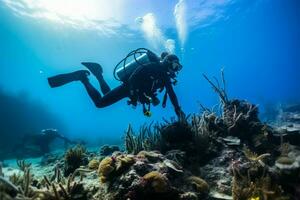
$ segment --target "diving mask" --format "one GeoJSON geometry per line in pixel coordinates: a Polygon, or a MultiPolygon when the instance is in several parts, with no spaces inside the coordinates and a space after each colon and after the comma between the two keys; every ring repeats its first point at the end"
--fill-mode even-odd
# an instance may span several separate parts
{"type": "Polygon", "coordinates": [[[180,62],[174,61],[176,62],[172,62],[172,68],[171,66],[172,70],[177,72],[181,70],[182,69],[182,65],[180,64],[178,63],[180,62]]]}

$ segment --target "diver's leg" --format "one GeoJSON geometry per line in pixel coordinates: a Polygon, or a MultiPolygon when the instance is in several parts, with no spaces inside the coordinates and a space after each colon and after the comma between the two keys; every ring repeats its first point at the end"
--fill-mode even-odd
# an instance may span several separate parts
{"type": "Polygon", "coordinates": [[[102,74],[98,76],[96,76],[96,77],[100,85],[101,90],[104,95],[111,91],[110,87],[108,85],[104,79],[102,74]]]}
{"type": "Polygon", "coordinates": [[[116,102],[126,97],[128,97],[128,91],[127,87],[123,84],[112,90],[107,93],[102,98],[101,95],[91,84],[87,79],[86,81],[82,81],[82,82],[86,89],[89,95],[93,101],[96,107],[101,108],[111,105],[116,102]]]}
{"type": "Polygon", "coordinates": [[[100,101],[99,100],[97,108],[98,107],[100,108],[105,107],[111,105],[126,97],[129,97],[129,91],[128,87],[124,84],[123,84],[119,86],[110,91],[102,97],[100,101]]]}
{"type": "Polygon", "coordinates": [[[83,84],[88,94],[96,106],[98,107],[97,104],[101,99],[102,98],[101,95],[89,81],[87,78],[86,80],[82,81],[83,84]]]}
{"type": "Polygon", "coordinates": [[[83,65],[88,68],[97,79],[99,83],[101,90],[103,94],[106,94],[112,90],[110,88],[104,79],[103,76],[103,70],[100,64],[96,63],[88,62],[82,62],[83,65]]]}
{"type": "Polygon", "coordinates": [[[85,70],[79,70],[74,72],[62,74],[51,77],[48,78],[48,82],[49,84],[52,88],[61,86],[71,82],[81,80],[86,79],[86,77],[90,74],[89,71],[85,70]]]}

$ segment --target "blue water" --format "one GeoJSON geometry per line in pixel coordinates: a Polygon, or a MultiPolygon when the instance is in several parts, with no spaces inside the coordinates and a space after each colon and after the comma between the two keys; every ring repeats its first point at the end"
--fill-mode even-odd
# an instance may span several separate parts
{"type": "MultiPolygon", "coordinates": [[[[107,108],[97,109],[87,95],[81,83],[73,83],[60,88],[52,89],[48,86],[46,78],[59,73],[68,72],[84,68],[79,63],[83,61],[100,62],[104,69],[104,75],[110,86],[115,87],[121,84],[113,78],[113,67],[130,51],[139,47],[146,47],[160,54],[164,49],[163,45],[156,45],[146,40],[135,19],[150,12],[155,16],[159,28],[165,39],[173,39],[176,45],[175,52],[180,58],[184,67],[178,78],[178,84],[175,88],[182,109],[187,113],[199,112],[199,103],[209,107],[218,103],[218,99],[202,76],[202,72],[210,76],[219,76],[220,69],[224,67],[229,97],[245,99],[260,105],[263,111],[264,104],[286,102],[300,102],[300,3],[296,0],[239,0],[185,1],[187,18],[185,22],[187,27],[187,35],[184,43],[179,39],[173,12],[177,1],[171,0],[161,2],[149,1],[126,0],[114,7],[123,21],[117,23],[106,33],[94,27],[85,28],[86,22],[73,25],[67,22],[62,23],[43,16],[49,7],[41,8],[37,13],[34,9],[40,1],[14,0],[2,0],[0,4],[0,83],[2,93],[13,97],[18,103],[11,101],[9,106],[2,102],[0,112],[1,116],[0,129],[6,133],[17,134],[21,131],[28,132],[37,132],[37,129],[53,127],[72,138],[81,138],[95,142],[107,141],[111,139],[120,139],[129,123],[137,128],[143,123],[175,116],[171,103],[164,110],[160,105],[152,109],[153,115],[150,119],[143,116],[141,105],[134,110],[123,100],[107,108]],[[39,105],[39,109],[33,106],[24,109],[29,104],[39,105]],[[32,119],[25,123],[23,118],[32,119]],[[35,112],[42,107],[43,111],[35,112]],[[5,121],[8,115],[12,117],[5,121]]],[[[111,3],[118,4],[117,1],[100,1],[99,12],[105,12],[105,6],[112,7],[111,3]]],[[[62,15],[67,4],[63,3],[47,14],[58,11],[62,15]]],[[[93,84],[98,87],[96,80],[91,78],[93,84]]],[[[86,1],[87,5],[96,1],[86,1]]],[[[109,18],[110,13],[106,13],[106,18],[109,18]]],[[[99,24],[106,24],[103,19],[99,24]]],[[[73,1],[74,5],[81,1],[73,1]]],[[[112,11],[111,15],[117,15],[112,11]]],[[[76,16],[73,11],[72,16],[76,16]]]]}

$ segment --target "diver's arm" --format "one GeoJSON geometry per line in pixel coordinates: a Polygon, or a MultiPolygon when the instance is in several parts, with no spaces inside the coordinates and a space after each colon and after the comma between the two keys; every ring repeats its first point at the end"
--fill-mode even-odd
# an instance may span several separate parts
{"type": "Polygon", "coordinates": [[[165,108],[166,106],[168,96],[168,94],[166,91],[163,98],[162,107],[165,108]]]}
{"type": "Polygon", "coordinates": [[[170,81],[167,81],[165,85],[166,89],[167,92],[174,107],[176,113],[179,118],[183,113],[179,105],[177,97],[172,86],[170,81]]]}

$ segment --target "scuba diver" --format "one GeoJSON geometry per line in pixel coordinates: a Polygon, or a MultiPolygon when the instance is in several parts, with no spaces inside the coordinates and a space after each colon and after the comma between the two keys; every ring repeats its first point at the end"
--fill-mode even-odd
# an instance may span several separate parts
{"type": "Polygon", "coordinates": [[[38,134],[26,134],[21,140],[12,150],[21,156],[27,153],[29,155],[38,155],[38,156],[46,154],[50,152],[50,145],[57,139],[58,139],[64,142],[64,146],[75,144],[75,142],[60,134],[58,132],[56,129],[44,129],[38,134]]]}
{"type": "Polygon", "coordinates": [[[178,58],[176,55],[163,52],[160,57],[149,50],[142,47],[131,52],[117,64],[114,70],[114,76],[117,80],[122,81],[121,85],[111,90],[103,77],[103,72],[102,67],[98,63],[86,62],[81,63],[89,70],[79,70],[74,72],[58,75],[48,78],[48,83],[52,88],[61,86],[74,81],[81,81],[90,97],[94,103],[96,107],[101,108],[109,106],[124,98],[129,97],[128,105],[132,105],[135,107],[139,103],[143,105],[143,112],[145,116],[151,116],[150,108],[151,104],[155,106],[161,103],[157,97],[157,91],[161,92],[165,89],[162,106],[166,107],[167,98],[169,97],[174,107],[175,113],[179,118],[185,116],[179,105],[178,100],[173,88],[176,83],[176,78],[177,74],[182,68],[178,58]],[[89,81],[88,77],[91,73],[96,77],[100,85],[103,96],[94,87],[89,81]]]}

